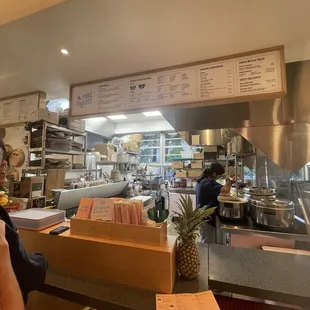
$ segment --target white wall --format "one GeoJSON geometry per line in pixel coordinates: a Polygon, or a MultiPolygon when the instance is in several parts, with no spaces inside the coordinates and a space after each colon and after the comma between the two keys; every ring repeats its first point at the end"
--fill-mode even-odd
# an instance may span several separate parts
{"type": "Polygon", "coordinates": [[[167,131],[174,130],[174,128],[165,120],[151,120],[147,121],[139,122],[124,123],[120,123],[116,124],[115,134],[119,134],[136,133],[144,132],[163,131],[167,131]]]}

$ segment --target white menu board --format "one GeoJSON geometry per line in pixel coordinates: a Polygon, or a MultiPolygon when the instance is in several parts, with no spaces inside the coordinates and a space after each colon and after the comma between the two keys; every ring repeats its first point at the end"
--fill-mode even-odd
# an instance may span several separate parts
{"type": "Polygon", "coordinates": [[[31,116],[39,110],[39,106],[40,94],[31,94],[33,95],[28,95],[15,98],[9,99],[0,100],[0,124],[8,124],[32,121],[33,117],[31,116]]]}
{"type": "Polygon", "coordinates": [[[198,69],[199,87],[199,99],[204,100],[222,98],[226,98],[231,97],[235,95],[235,91],[234,86],[235,82],[234,69],[234,61],[228,61],[226,62],[205,65],[198,69]]]}
{"type": "Polygon", "coordinates": [[[77,116],[88,115],[94,115],[100,113],[119,111],[125,109],[126,101],[126,96],[127,80],[116,80],[114,81],[110,81],[93,84],[85,85],[78,87],[73,88],[72,97],[70,101],[71,105],[71,115],[77,116]]]}
{"type": "Polygon", "coordinates": [[[158,74],[148,75],[137,78],[129,79],[129,95],[128,108],[138,108],[142,106],[147,107],[158,106],[181,103],[195,100],[195,79],[196,71],[193,67],[192,69],[182,69],[175,71],[165,71],[158,74]]]}
{"type": "Polygon", "coordinates": [[[278,61],[277,55],[273,53],[266,54],[238,60],[236,65],[237,69],[237,82],[238,80],[237,91],[238,95],[244,95],[262,93],[275,92],[281,90],[281,80],[279,77],[279,67],[280,63],[278,61]]]}
{"type": "Polygon", "coordinates": [[[282,96],[286,93],[285,67],[283,47],[277,47],[263,51],[248,53],[244,56],[229,56],[222,60],[212,61],[207,61],[203,64],[182,66],[178,69],[164,70],[148,74],[144,74],[100,83],[71,86],[71,105],[70,112],[71,116],[87,116],[99,114],[104,114],[151,109],[166,106],[179,105],[194,102],[201,102],[204,106],[209,101],[217,101],[221,104],[225,104],[225,98],[229,99],[227,103],[237,100],[255,100],[260,95],[272,98],[282,96]]]}

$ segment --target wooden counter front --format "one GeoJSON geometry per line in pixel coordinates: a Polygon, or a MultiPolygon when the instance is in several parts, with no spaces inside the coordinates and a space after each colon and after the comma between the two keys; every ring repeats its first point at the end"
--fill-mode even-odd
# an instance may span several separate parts
{"type": "Polygon", "coordinates": [[[115,241],[70,234],[70,229],[60,235],[50,235],[49,232],[53,229],[62,225],[69,226],[69,223],[63,223],[38,232],[23,230],[19,231],[23,243],[28,252],[39,252],[43,253],[48,261],[50,269],[58,273],[67,275],[99,278],[120,283],[165,293],[171,293],[174,285],[176,269],[175,264],[176,238],[172,236],[168,236],[166,243],[160,246],[152,246],[142,245],[126,242],[115,242],[115,241]]]}

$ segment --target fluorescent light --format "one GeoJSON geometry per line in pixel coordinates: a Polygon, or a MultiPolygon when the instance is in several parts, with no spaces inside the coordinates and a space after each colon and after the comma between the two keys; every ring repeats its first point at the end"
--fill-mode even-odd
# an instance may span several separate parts
{"type": "Polygon", "coordinates": [[[158,111],[151,111],[149,112],[143,112],[143,114],[147,117],[158,116],[163,115],[158,111]]]}
{"type": "Polygon", "coordinates": [[[112,116],[107,116],[109,119],[114,120],[126,119],[128,118],[124,115],[110,115],[112,116]]]}
{"type": "Polygon", "coordinates": [[[61,51],[60,52],[64,55],[68,55],[69,53],[69,51],[65,49],[61,49],[61,51]]]}

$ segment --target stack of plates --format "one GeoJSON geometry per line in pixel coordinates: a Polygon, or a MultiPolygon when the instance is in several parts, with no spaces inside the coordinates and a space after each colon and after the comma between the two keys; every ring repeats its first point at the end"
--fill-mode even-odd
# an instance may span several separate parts
{"type": "Polygon", "coordinates": [[[10,213],[10,216],[15,225],[20,229],[33,230],[38,231],[54,225],[64,221],[65,219],[65,211],[59,210],[36,209],[31,209],[10,213]]]}

